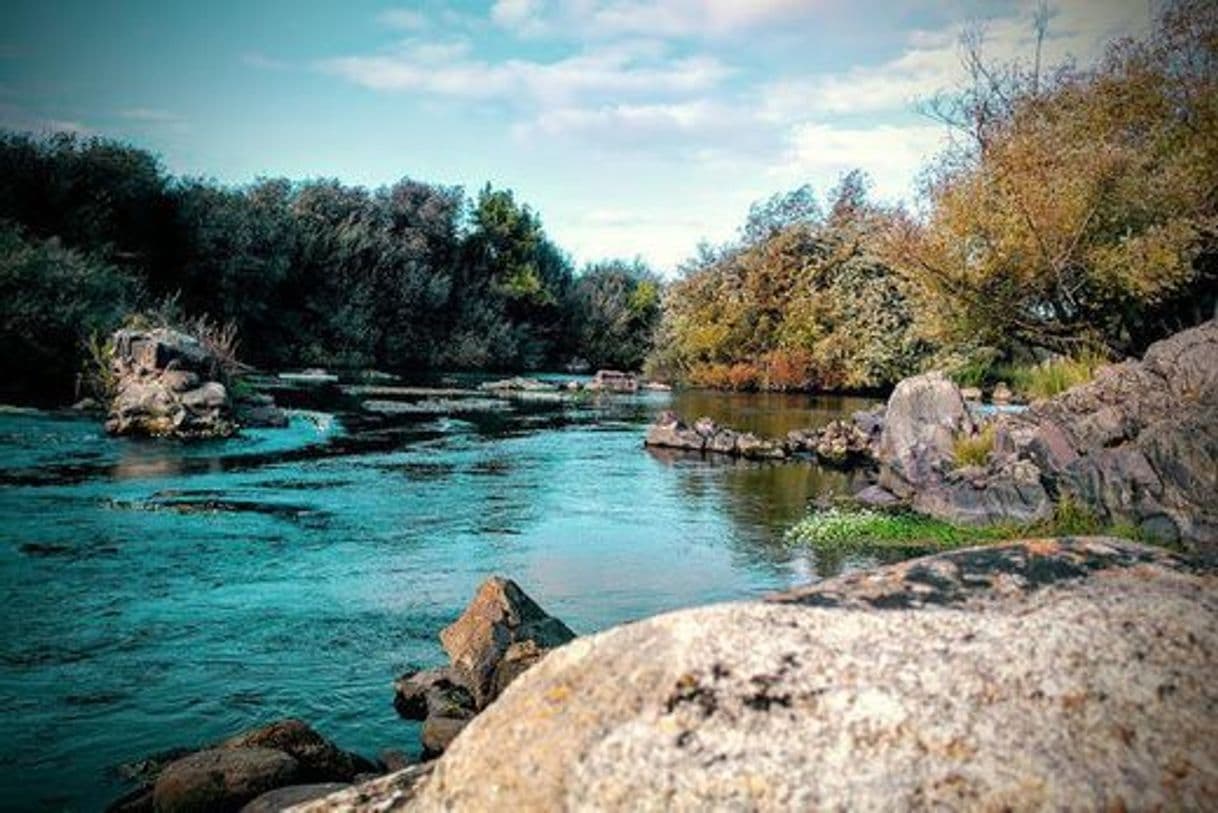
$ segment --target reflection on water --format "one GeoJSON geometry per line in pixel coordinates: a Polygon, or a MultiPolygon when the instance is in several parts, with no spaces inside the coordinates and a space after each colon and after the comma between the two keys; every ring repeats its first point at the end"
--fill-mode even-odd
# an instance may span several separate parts
{"type": "Polygon", "coordinates": [[[406,668],[442,659],[435,633],[458,614],[481,579],[494,572],[513,576],[546,607],[583,633],[678,607],[765,594],[862,562],[822,560],[784,546],[782,536],[815,496],[847,488],[844,476],[803,462],[776,465],[647,452],[640,446],[645,422],[669,405],[690,420],[704,413],[730,426],[774,437],[869,405],[867,401],[782,395],[651,394],[447,417],[365,415],[341,401],[337,422],[300,414],[290,427],[212,443],[141,442],[108,438],[87,418],[41,414],[0,414],[0,602],[0,709],[8,729],[0,745],[0,798],[19,807],[95,807],[124,788],[113,767],[171,747],[205,742],[280,716],[301,716],[346,747],[374,755],[382,748],[417,749],[417,727],[397,719],[390,702],[392,678],[406,668]]]}

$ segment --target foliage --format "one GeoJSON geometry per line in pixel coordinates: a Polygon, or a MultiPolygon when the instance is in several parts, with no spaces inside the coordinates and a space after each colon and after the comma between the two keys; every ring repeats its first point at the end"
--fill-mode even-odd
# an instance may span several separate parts
{"type": "Polygon", "coordinates": [[[6,395],[37,391],[61,400],[73,396],[73,383],[90,340],[115,328],[140,293],[136,280],[129,274],[101,260],[67,249],[56,239],[41,240],[27,235],[10,225],[0,224],[0,349],[0,378],[6,395]]]}
{"type": "Polygon", "coordinates": [[[178,310],[207,320],[191,326],[228,357],[235,353],[235,334],[243,337],[242,357],[257,365],[375,366],[395,370],[435,367],[534,368],[582,355],[581,336],[621,350],[617,361],[634,361],[648,350],[659,294],[659,279],[651,278],[632,286],[628,299],[575,297],[572,264],[547,236],[538,215],[507,191],[485,187],[471,204],[460,188],[431,185],[407,178],[373,191],[324,179],[296,183],[269,178],[235,189],[199,179],[169,177],[150,153],[111,141],[62,135],[44,139],[0,132],[0,218],[20,227],[0,243],[0,260],[13,285],[25,291],[5,302],[9,323],[16,326],[19,312],[42,310],[48,318],[21,320],[21,335],[5,332],[2,350],[15,388],[28,396],[51,387],[62,393],[85,356],[84,341],[92,332],[109,330],[130,310],[146,311],[154,303],[172,301],[178,310]],[[626,307],[632,315],[622,327],[619,315],[590,313],[592,302],[626,307]],[[39,263],[54,265],[56,272],[19,285],[15,279],[39,263]],[[67,277],[88,281],[59,290],[49,282],[67,277]],[[47,354],[19,352],[26,343],[47,349],[47,354]],[[103,303],[105,285],[123,287],[103,303]],[[81,308],[56,311],[57,303],[68,300],[81,308]],[[588,330],[575,336],[577,322],[588,330]]]}
{"type": "Polygon", "coordinates": [[[586,360],[594,367],[635,370],[640,368],[652,346],[653,336],[659,321],[662,285],[661,279],[637,258],[634,262],[608,261],[590,265],[577,277],[571,291],[568,311],[573,322],[572,331],[576,347],[586,360]]]}
{"type": "MultiPolygon", "coordinates": [[[[874,251],[888,215],[866,201],[865,177],[851,172],[831,197],[828,217],[810,220],[804,203],[793,225],[782,222],[766,229],[752,223],[743,233],[758,241],[718,250],[703,249],[701,257],[687,266],[684,277],[670,287],[665,300],[664,315],[649,368],[698,386],[734,389],[867,389],[884,387],[915,371],[927,348],[915,331],[913,310],[897,278],[874,251]]],[[[780,196],[759,211],[767,211],[785,199],[780,196]]],[[[798,189],[795,194],[801,201],[807,192],[798,189]]]]}
{"type": "Polygon", "coordinates": [[[947,344],[977,342],[1010,351],[1021,345],[1069,353],[1100,349],[1116,354],[1138,353],[1151,341],[1212,316],[1218,296],[1218,47],[1218,6],[1204,0],[1184,0],[1169,7],[1152,38],[1116,42],[1096,69],[1086,71],[1067,66],[1044,74],[1038,64],[987,65],[976,39],[967,56],[973,82],[960,93],[938,99],[931,109],[962,136],[926,176],[927,216],[898,218],[885,255],[921,293],[920,300],[947,344]]]}
{"type": "Polygon", "coordinates": [[[958,466],[984,466],[993,450],[995,441],[995,430],[993,424],[988,424],[975,434],[963,434],[955,438],[953,445],[953,459],[958,466]]]}

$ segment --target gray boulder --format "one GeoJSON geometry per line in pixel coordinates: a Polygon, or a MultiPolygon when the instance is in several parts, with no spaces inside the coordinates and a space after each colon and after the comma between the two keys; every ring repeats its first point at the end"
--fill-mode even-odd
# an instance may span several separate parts
{"type": "Polygon", "coordinates": [[[1155,538],[1196,548],[1212,548],[1218,544],[1218,387],[1218,322],[1212,321],[1152,345],[1141,361],[1129,361],[1101,368],[1094,379],[1053,398],[1033,404],[1025,415],[1002,416],[996,423],[995,457],[1002,466],[1011,460],[1026,461],[1039,469],[1042,484],[1051,498],[1069,497],[1105,522],[1128,524],[1155,538]]]}
{"type": "MultiPolygon", "coordinates": [[[[1218,684],[1218,575],[1204,563],[1121,541],[1094,538],[1038,541],[957,551],[836,579],[765,602],[734,603],[671,613],[574,641],[550,654],[513,684],[455,740],[408,805],[409,810],[998,809],[1203,809],[1218,791],[1218,684]]],[[[378,793],[355,788],[345,810],[389,810],[378,793]]]]}
{"type": "Polygon", "coordinates": [[[944,468],[950,468],[955,438],[962,433],[972,433],[974,425],[967,406],[957,386],[941,372],[930,372],[900,381],[888,401],[877,453],[881,463],[879,484],[899,497],[910,497],[923,486],[938,481],[944,468]]]}
{"type": "Polygon", "coordinates": [[[672,411],[666,411],[661,413],[647,431],[644,442],[644,446],[676,449],[701,452],[706,444],[706,438],[693,429],[687,426],[672,411]]]}

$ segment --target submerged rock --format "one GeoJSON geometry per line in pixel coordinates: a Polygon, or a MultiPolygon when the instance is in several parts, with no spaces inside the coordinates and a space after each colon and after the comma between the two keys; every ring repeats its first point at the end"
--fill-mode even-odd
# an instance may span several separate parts
{"type": "Polygon", "coordinates": [[[383,770],[369,760],[341,749],[299,720],[284,719],[237,735],[223,742],[200,750],[176,749],[130,766],[128,777],[143,780],[144,784],[112,803],[107,811],[152,811],[237,810],[244,804],[270,790],[305,783],[349,783],[362,776],[383,770]]]}
{"type": "Polygon", "coordinates": [[[272,748],[288,754],[298,761],[303,779],[316,782],[333,781],[349,782],[358,774],[377,771],[377,767],[367,759],[339,748],[302,721],[295,719],[285,719],[238,735],[222,743],[218,748],[231,749],[254,747],[272,748]]]}
{"type": "Polygon", "coordinates": [[[639,385],[637,377],[632,374],[614,370],[598,370],[591,381],[586,385],[587,389],[594,391],[601,391],[621,393],[633,393],[638,391],[639,385]]]}
{"type": "MultiPolygon", "coordinates": [[[[1212,676],[1218,664],[1218,577],[1203,563],[1114,539],[1036,540],[947,553],[837,579],[764,602],[734,603],[671,613],[574,641],[546,656],[464,729],[409,803],[409,810],[573,809],[632,810],[885,808],[1060,809],[1205,808],[1218,793],[1218,743],[1213,736],[1218,695],[1212,676]]],[[[350,810],[388,810],[389,799],[372,789],[354,788],[343,797],[350,810]]]]}
{"type": "Polygon", "coordinates": [[[496,392],[501,391],[524,392],[552,392],[558,390],[555,385],[533,379],[516,376],[511,378],[479,384],[479,390],[496,392]]]}
{"type": "Polygon", "coordinates": [[[713,419],[704,416],[697,419],[692,427],[687,426],[671,410],[660,413],[645,435],[644,446],[702,452],[709,452],[754,460],[783,459],[787,453],[782,443],[760,438],[750,433],[740,433],[728,428],[719,426],[713,419]]]}

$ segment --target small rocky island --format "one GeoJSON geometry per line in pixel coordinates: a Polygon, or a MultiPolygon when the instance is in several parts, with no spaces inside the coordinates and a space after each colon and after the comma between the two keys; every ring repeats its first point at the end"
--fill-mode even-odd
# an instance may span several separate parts
{"type": "Polygon", "coordinates": [[[111,434],[192,439],[226,437],[236,434],[241,427],[274,427],[287,425],[287,417],[270,396],[251,392],[234,395],[231,385],[236,378],[232,364],[199,338],[168,326],[146,329],[121,328],[110,338],[108,358],[101,360],[108,399],[106,429],[111,434]]]}

